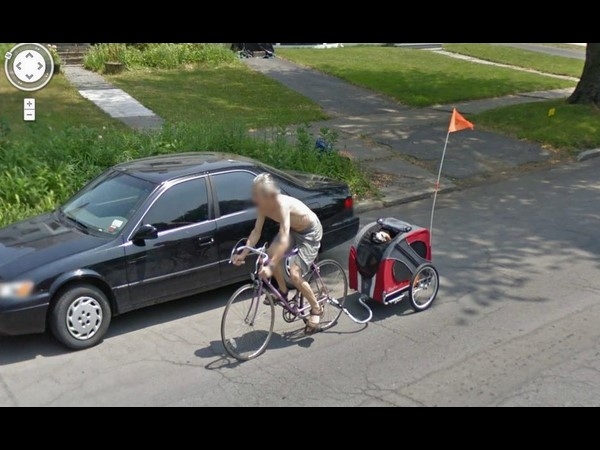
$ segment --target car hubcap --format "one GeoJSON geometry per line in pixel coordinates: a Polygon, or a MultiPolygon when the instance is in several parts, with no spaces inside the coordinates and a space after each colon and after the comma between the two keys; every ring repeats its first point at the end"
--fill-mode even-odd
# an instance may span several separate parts
{"type": "Polygon", "coordinates": [[[96,334],[102,323],[103,316],[100,304],[94,299],[90,297],[79,297],[69,306],[66,320],[69,333],[75,338],[79,340],[87,340],[91,338],[96,334]]]}

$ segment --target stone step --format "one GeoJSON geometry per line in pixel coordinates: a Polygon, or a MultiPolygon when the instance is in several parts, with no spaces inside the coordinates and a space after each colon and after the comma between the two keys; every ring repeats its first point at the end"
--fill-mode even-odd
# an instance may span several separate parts
{"type": "Polygon", "coordinates": [[[61,58],[61,63],[64,65],[82,65],[84,61],[84,58],[82,57],[78,58],[61,58]]]}
{"type": "Polygon", "coordinates": [[[63,52],[59,51],[58,54],[62,57],[83,57],[88,53],[79,51],[75,52],[63,52]]]}
{"type": "Polygon", "coordinates": [[[57,47],[57,51],[60,53],[86,53],[89,49],[89,47],[57,47]]]}
{"type": "Polygon", "coordinates": [[[62,65],[73,65],[78,66],[82,65],[86,54],[91,44],[83,43],[56,43],[58,53],[61,59],[62,65]]]}
{"type": "Polygon", "coordinates": [[[74,51],[60,51],[59,49],[58,53],[59,55],[63,56],[83,56],[87,54],[87,51],[80,51],[82,50],[74,51]]]}
{"type": "Polygon", "coordinates": [[[56,44],[52,44],[57,46],[57,51],[60,56],[63,63],[66,64],[81,64],[89,48],[90,44],[82,43],[58,43],[56,44]]]}
{"type": "Polygon", "coordinates": [[[56,46],[58,51],[72,51],[76,50],[85,51],[89,48],[90,44],[86,43],[57,43],[53,44],[50,44],[56,46]]]}
{"type": "Polygon", "coordinates": [[[83,62],[83,61],[85,57],[85,53],[63,53],[59,52],[59,56],[60,56],[62,62],[65,63],[74,62],[79,63],[83,62]]]}

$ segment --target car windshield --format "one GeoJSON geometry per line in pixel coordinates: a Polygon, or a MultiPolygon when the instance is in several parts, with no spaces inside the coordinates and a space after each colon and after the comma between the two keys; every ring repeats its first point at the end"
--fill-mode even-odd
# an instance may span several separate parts
{"type": "Polygon", "coordinates": [[[111,170],[92,181],[63,206],[60,210],[64,217],[84,231],[101,233],[111,235],[116,235],[122,230],[143,202],[157,186],[152,183],[118,171],[111,170]]]}

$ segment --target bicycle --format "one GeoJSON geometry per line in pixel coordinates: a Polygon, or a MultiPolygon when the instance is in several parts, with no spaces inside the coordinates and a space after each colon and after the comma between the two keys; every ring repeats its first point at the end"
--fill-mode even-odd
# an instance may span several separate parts
{"type": "MultiPolygon", "coordinates": [[[[299,291],[289,300],[284,299],[279,292],[272,284],[270,280],[263,280],[257,275],[264,264],[268,263],[269,258],[266,252],[267,245],[257,248],[249,247],[244,245],[238,246],[239,242],[232,251],[231,258],[237,253],[247,249],[251,253],[258,256],[254,270],[251,274],[252,283],[243,286],[234,293],[227,303],[222,317],[221,328],[222,342],[228,354],[239,361],[247,361],[257,357],[265,351],[272,337],[275,318],[275,303],[282,307],[282,315],[285,322],[290,323],[300,320],[307,322],[311,307],[299,291]]],[[[318,262],[314,262],[305,276],[320,305],[326,309],[320,323],[320,330],[326,330],[334,326],[344,309],[348,287],[346,274],[342,266],[336,261],[329,259],[318,262]]],[[[285,255],[285,262],[291,256],[297,254],[297,248],[285,255]]]]}

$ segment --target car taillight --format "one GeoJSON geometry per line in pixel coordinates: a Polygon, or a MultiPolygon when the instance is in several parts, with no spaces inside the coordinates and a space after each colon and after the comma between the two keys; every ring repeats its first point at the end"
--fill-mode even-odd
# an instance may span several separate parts
{"type": "Polygon", "coordinates": [[[352,196],[350,196],[346,198],[344,202],[344,208],[347,209],[352,209],[353,207],[353,200],[352,196]]]}

